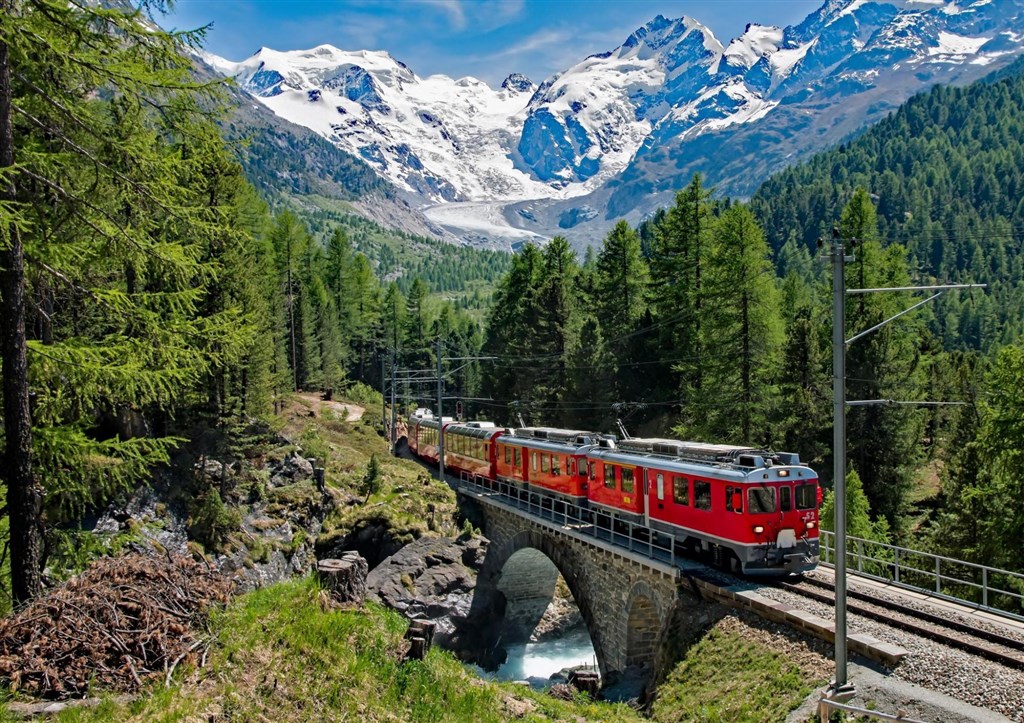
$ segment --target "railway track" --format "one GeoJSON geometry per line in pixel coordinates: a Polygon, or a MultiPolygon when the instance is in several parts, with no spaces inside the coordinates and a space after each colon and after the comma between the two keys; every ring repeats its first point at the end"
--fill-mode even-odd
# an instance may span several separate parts
{"type": "MultiPolygon", "coordinates": [[[[1020,640],[940,615],[897,603],[859,590],[847,589],[847,611],[859,615],[1010,667],[1024,671],[1024,643],[1020,640]]],[[[835,602],[834,585],[822,580],[808,577],[798,581],[781,580],[771,583],[775,587],[791,591],[801,596],[834,606],[835,602]]]]}

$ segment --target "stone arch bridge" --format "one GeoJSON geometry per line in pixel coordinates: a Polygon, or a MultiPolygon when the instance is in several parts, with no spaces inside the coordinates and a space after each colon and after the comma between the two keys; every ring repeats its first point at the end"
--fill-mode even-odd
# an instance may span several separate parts
{"type": "Polygon", "coordinates": [[[524,640],[535,627],[552,599],[559,572],[571,592],[589,632],[603,680],[611,683],[629,669],[646,669],[649,675],[663,658],[673,619],[679,607],[696,603],[686,576],[679,567],[615,546],[561,524],[525,514],[500,496],[486,494],[471,486],[463,485],[458,490],[479,503],[490,545],[478,577],[473,606],[473,616],[491,617],[492,646],[502,632],[524,640]]]}

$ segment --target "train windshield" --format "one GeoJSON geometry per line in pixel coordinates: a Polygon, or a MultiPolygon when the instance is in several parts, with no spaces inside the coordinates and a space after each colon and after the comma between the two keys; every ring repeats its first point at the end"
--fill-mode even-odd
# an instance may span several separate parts
{"type": "Polygon", "coordinates": [[[798,485],[795,490],[795,497],[797,509],[803,510],[810,509],[814,509],[817,505],[817,484],[805,484],[803,485],[798,485]]]}
{"type": "Polygon", "coordinates": [[[748,490],[748,513],[753,514],[762,514],[775,512],[776,507],[775,494],[775,489],[768,487],[758,487],[748,490]]]}

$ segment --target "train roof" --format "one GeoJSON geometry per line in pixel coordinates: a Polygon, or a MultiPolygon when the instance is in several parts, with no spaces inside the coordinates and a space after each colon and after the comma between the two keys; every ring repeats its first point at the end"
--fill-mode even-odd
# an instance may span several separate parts
{"type": "Polygon", "coordinates": [[[762,473],[760,478],[816,477],[815,473],[802,464],[797,453],[776,452],[745,446],[716,444],[656,438],[632,438],[619,441],[616,450],[595,450],[594,455],[611,460],[651,466],[651,461],[666,469],[696,473],[711,466],[717,473],[732,472],[729,477],[746,478],[758,472],[762,473]],[[789,472],[765,475],[765,470],[795,468],[796,475],[789,472]]]}
{"type": "MultiPolygon", "coordinates": [[[[418,424],[430,428],[439,428],[439,419],[430,415],[429,417],[418,418],[414,417],[411,420],[418,424]]],[[[453,422],[455,418],[449,417],[443,417],[440,422],[446,424],[453,422]]]]}
{"type": "Polygon", "coordinates": [[[524,427],[515,429],[511,432],[516,437],[523,439],[530,439],[543,440],[557,443],[577,445],[598,445],[602,439],[615,439],[609,435],[602,435],[592,431],[584,430],[573,430],[549,427],[524,427]]]}
{"type": "Polygon", "coordinates": [[[506,429],[497,427],[493,422],[485,421],[475,421],[473,422],[458,423],[449,425],[445,428],[445,434],[458,434],[462,436],[481,439],[488,439],[500,432],[508,432],[506,429]]]}

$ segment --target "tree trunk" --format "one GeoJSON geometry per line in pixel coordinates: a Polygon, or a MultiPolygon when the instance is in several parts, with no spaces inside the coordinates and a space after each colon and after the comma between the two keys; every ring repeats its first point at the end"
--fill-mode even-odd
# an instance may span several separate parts
{"type": "MultiPolygon", "coordinates": [[[[27,360],[24,253],[19,230],[12,224],[6,231],[0,253],[0,355],[3,367],[3,400],[5,441],[4,466],[7,488],[10,526],[12,594],[16,605],[37,596],[41,590],[42,541],[41,526],[42,490],[33,477],[31,455],[32,447],[27,360]]],[[[0,42],[0,169],[7,169],[15,165],[12,110],[13,93],[11,83],[9,50],[6,43],[0,42]]],[[[13,177],[9,177],[0,187],[0,200],[9,202],[17,199],[13,177]]],[[[14,0],[0,0],[0,13],[15,13],[14,0]]]]}

